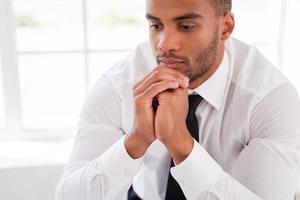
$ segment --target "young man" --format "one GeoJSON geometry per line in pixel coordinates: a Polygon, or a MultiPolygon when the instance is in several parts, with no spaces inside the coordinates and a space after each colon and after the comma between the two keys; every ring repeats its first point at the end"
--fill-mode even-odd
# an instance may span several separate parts
{"type": "Polygon", "coordinates": [[[277,200],[294,199],[299,168],[300,128],[300,105],[296,91],[281,73],[266,60],[256,49],[230,37],[234,27],[234,20],[230,0],[147,0],[146,16],[149,22],[150,43],[140,45],[132,56],[114,66],[101,77],[83,107],[76,140],[71,157],[66,167],[57,189],[57,200],[102,199],[143,199],[148,200],[171,199],[189,199],[256,200],[260,199],[277,200]]]}

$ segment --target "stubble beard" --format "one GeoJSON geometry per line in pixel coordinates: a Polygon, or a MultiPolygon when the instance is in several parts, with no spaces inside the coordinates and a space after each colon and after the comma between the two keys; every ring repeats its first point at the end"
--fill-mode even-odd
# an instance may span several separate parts
{"type": "Polygon", "coordinates": [[[197,65],[196,69],[197,69],[195,73],[191,72],[188,75],[188,76],[192,82],[193,81],[204,75],[213,65],[215,63],[217,55],[218,43],[219,43],[218,32],[218,27],[216,31],[215,31],[213,40],[210,42],[209,46],[205,49],[201,53],[197,55],[196,60],[197,65]]]}

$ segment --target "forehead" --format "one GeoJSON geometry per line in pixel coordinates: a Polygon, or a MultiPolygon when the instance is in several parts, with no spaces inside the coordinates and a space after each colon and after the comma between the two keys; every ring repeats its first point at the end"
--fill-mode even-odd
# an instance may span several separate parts
{"type": "Polygon", "coordinates": [[[147,14],[150,14],[156,16],[160,18],[171,18],[182,15],[188,13],[196,13],[201,15],[205,17],[212,17],[210,16],[214,14],[214,11],[211,5],[210,0],[146,0],[146,10],[147,14]]]}

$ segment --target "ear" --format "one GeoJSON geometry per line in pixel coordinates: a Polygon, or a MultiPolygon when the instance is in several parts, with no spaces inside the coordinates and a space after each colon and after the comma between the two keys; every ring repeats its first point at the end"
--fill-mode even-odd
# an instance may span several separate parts
{"type": "Polygon", "coordinates": [[[235,24],[234,17],[234,16],[232,12],[228,12],[224,14],[223,19],[223,24],[222,28],[223,27],[221,35],[221,39],[224,41],[228,39],[233,31],[234,29],[235,24]]]}

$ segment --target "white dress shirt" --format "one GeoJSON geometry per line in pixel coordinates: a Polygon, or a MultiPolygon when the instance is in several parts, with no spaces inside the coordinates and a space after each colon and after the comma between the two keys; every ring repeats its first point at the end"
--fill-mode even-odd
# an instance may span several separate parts
{"type": "MultiPolygon", "coordinates": [[[[215,73],[205,82],[192,91],[204,97],[196,111],[199,127],[199,143],[195,141],[192,151],[188,157],[181,163],[171,168],[171,172],[181,187],[187,199],[194,200],[218,199],[223,200],[292,200],[295,194],[300,163],[300,105],[297,92],[287,79],[255,48],[247,45],[233,38],[227,40],[223,61],[215,73]]],[[[70,159],[66,165],[56,192],[56,200],[104,200],[126,199],[128,190],[131,184],[138,195],[145,200],[159,200],[165,197],[170,161],[170,157],[166,148],[159,140],[154,141],[142,158],[132,159],[128,154],[124,145],[124,137],[133,129],[135,121],[133,86],[156,66],[155,59],[149,43],[143,43],[129,57],[119,62],[103,74],[88,97],[83,107],[78,125],[78,132],[70,159]]]]}

